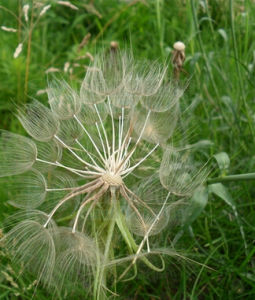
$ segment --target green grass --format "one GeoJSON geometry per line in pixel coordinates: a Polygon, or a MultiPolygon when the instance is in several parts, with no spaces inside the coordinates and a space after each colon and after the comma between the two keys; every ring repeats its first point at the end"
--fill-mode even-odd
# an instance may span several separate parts
{"type": "MultiPolygon", "coordinates": [[[[199,149],[199,155],[207,159],[220,152],[226,152],[231,160],[228,169],[223,171],[225,175],[255,172],[254,114],[255,32],[255,6],[253,0],[235,1],[228,0],[200,1],[191,0],[155,1],[149,0],[139,1],[94,0],[89,8],[84,6],[85,1],[71,1],[79,7],[78,12],[52,2],[52,8],[43,16],[34,29],[32,34],[27,95],[25,92],[27,56],[27,41],[20,56],[15,60],[12,55],[18,44],[18,34],[0,31],[0,127],[15,132],[24,132],[13,114],[15,105],[24,103],[35,97],[46,103],[46,95],[36,96],[36,91],[46,88],[47,82],[46,70],[51,66],[63,70],[65,62],[77,63],[76,58],[88,52],[93,55],[102,49],[107,50],[111,41],[117,40],[121,47],[131,47],[136,57],[143,57],[165,61],[170,59],[172,46],[175,41],[180,40],[186,44],[186,60],[182,76],[183,80],[190,79],[190,83],[183,100],[183,106],[192,105],[192,126],[196,125],[196,135],[194,140],[211,140],[210,147],[199,149]],[[78,53],[79,44],[88,32],[92,35],[86,46],[78,53]]],[[[173,259],[168,260],[166,270],[160,274],[154,274],[141,265],[136,280],[119,284],[118,292],[122,299],[255,299],[255,291],[254,255],[255,207],[254,203],[255,188],[253,181],[235,181],[224,183],[237,207],[238,215],[237,219],[231,206],[218,197],[211,194],[206,209],[178,241],[178,248],[186,250],[193,259],[214,269],[210,270],[195,264],[173,259]],[[240,231],[243,227],[247,244],[246,250],[240,231]]],[[[16,288],[8,276],[0,270],[0,299],[31,299],[34,288],[28,288],[33,280],[28,278],[26,283],[18,277],[16,288]]],[[[0,224],[14,209],[7,203],[8,193],[0,183],[0,224]]],[[[7,11],[0,7],[0,15],[1,25],[18,28],[17,20],[7,11]]],[[[77,86],[84,75],[84,67],[75,67],[72,74],[60,74],[77,86]]],[[[0,0],[0,5],[19,15],[19,1],[8,1],[0,0]]],[[[49,299],[48,293],[38,286],[35,299],[49,299]]],[[[11,262],[5,257],[3,261],[3,268],[15,281],[15,274],[5,267],[11,262]]],[[[215,162],[214,177],[222,175],[215,162]]],[[[29,32],[26,27],[20,38],[25,38],[29,32]]],[[[79,62],[88,66],[90,60],[87,58],[79,62]]],[[[166,241],[172,240],[170,233],[166,241]]]]}

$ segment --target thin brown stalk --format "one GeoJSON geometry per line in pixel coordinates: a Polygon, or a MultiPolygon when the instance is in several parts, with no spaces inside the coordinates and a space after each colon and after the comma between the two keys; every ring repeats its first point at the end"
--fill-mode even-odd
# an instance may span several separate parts
{"type": "MultiPolygon", "coordinates": [[[[122,148],[126,148],[124,147],[127,145],[129,137],[132,135],[133,129],[134,128],[132,124],[132,122],[130,122],[129,128],[127,133],[124,139],[123,143],[122,148]]],[[[135,150],[137,145],[135,145],[128,154],[127,154],[125,159],[123,160],[122,161],[119,165],[116,170],[117,173],[126,161],[132,151],[135,150]]]]}
{"type": "MultiPolygon", "coordinates": [[[[106,182],[104,185],[101,181],[100,184],[102,184],[98,187],[102,186],[100,190],[95,194],[89,198],[84,201],[80,206],[78,211],[76,215],[73,227],[72,232],[75,233],[79,218],[80,215],[83,208],[89,203],[94,200],[96,201],[108,190],[109,186],[106,182]]],[[[90,193],[96,189],[94,189],[89,191],[90,193]]]]}
{"type": "Polygon", "coordinates": [[[73,191],[79,191],[90,188],[91,187],[95,188],[93,190],[100,186],[101,183],[102,185],[102,180],[97,178],[98,179],[96,179],[81,186],[74,189],[76,190],[73,191]]]}
{"type": "Polygon", "coordinates": [[[126,191],[123,187],[122,185],[120,188],[120,192],[121,194],[131,207],[137,215],[141,222],[143,227],[144,227],[144,231],[146,232],[146,225],[143,218],[140,213],[136,206],[133,204],[132,200],[131,200],[126,192],[126,191]]]}
{"type": "MultiPolygon", "coordinates": [[[[90,206],[87,212],[86,213],[83,223],[82,228],[82,232],[84,232],[86,222],[91,212],[94,208],[98,202],[100,198],[97,198],[90,206]]],[[[87,200],[87,197],[86,198],[87,200]]]]}
{"type": "Polygon", "coordinates": [[[92,186],[90,184],[94,182],[91,182],[73,190],[73,191],[68,194],[61,200],[58,203],[50,213],[48,219],[45,224],[44,227],[46,227],[53,216],[56,212],[64,203],[73,198],[76,196],[86,193],[91,193],[103,184],[101,180],[97,180],[97,183],[92,186]]]}
{"type": "Polygon", "coordinates": [[[79,45],[77,50],[77,54],[78,53],[83,49],[86,44],[87,46],[87,42],[88,43],[91,36],[91,33],[87,33],[80,44],[79,45]]]}

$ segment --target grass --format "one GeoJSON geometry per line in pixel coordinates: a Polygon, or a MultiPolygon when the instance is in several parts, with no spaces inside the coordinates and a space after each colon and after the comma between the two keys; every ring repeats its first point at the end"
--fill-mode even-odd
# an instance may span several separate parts
{"type": "MultiPolygon", "coordinates": [[[[220,172],[216,166],[213,177],[230,174],[252,173],[255,169],[254,120],[254,109],[255,35],[254,31],[255,7],[252,0],[228,1],[221,0],[209,1],[180,0],[169,1],[159,0],[130,1],[97,0],[88,2],[71,1],[80,8],[77,11],[51,2],[52,7],[38,22],[31,33],[31,53],[28,49],[29,29],[26,25],[22,32],[14,33],[0,31],[1,48],[0,53],[0,127],[15,132],[24,132],[13,114],[14,106],[24,103],[35,97],[46,104],[46,94],[36,96],[37,91],[46,88],[47,78],[45,71],[51,67],[60,69],[62,74],[76,86],[84,75],[84,68],[80,66],[73,67],[73,73],[63,73],[65,62],[77,63],[76,59],[88,52],[93,55],[102,49],[107,50],[111,41],[117,40],[121,47],[132,47],[135,56],[164,61],[170,59],[172,43],[181,39],[186,45],[186,60],[182,79],[190,78],[190,84],[183,99],[183,106],[191,105],[192,125],[196,125],[196,140],[209,140],[213,142],[206,148],[201,148],[199,154],[207,159],[220,152],[226,152],[230,159],[230,167],[220,172]],[[13,58],[14,49],[25,38],[23,51],[17,59],[13,58]],[[89,32],[92,36],[80,52],[79,44],[89,32]]],[[[212,194],[204,211],[179,240],[178,247],[184,249],[196,260],[214,269],[213,271],[195,264],[173,259],[168,261],[166,271],[160,274],[148,274],[148,270],[141,266],[137,279],[130,282],[120,283],[118,290],[123,299],[255,299],[254,251],[255,209],[254,202],[255,188],[252,180],[228,182],[224,183],[238,211],[238,220],[231,206],[220,198],[212,194]],[[248,248],[245,249],[240,230],[243,226],[248,248]]],[[[16,273],[8,269],[9,259],[3,256],[3,268],[0,272],[0,299],[31,299],[33,294],[32,279],[28,277],[27,282],[15,277],[16,273]]],[[[20,1],[0,1],[0,18],[2,25],[19,28],[20,1]]],[[[8,193],[1,183],[0,188],[0,224],[14,209],[7,203],[8,193]]],[[[35,299],[48,299],[48,293],[39,287],[35,299]]],[[[89,57],[78,62],[83,65],[89,65],[89,57]]],[[[173,237],[169,234],[167,242],[173,237]]]]}

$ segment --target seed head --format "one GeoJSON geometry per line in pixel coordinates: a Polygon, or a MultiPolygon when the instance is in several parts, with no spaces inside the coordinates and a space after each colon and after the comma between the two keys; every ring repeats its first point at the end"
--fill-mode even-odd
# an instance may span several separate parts
{"type": "MultiPolygon", "coordinates": [[[[89,67],[81,84],[80,91],[75,91],[67,82],[56,80],[48,85],[49,108],[36,100],[20,108],[16,114],[31,139],[1,130],[0,147],[0,177],[15,175],[6,184],[11,195],[11,204],[27,211],[15,217],[15,225],[5,236],[8,247],[14,254],[18,262],[23,262],[29,271],[35,273],[38,279],[46,285],[55,285],[64,288],[66,280],[87,284],[102,255],[101,235],[103,220],[97,224],[94,218],[96,212],[114,205],[120,206],[118,222],[124,219],[129,229],[136,235],[145,237],[137,251],[141,251],[145,240],[149,251],[149,237],[160,233],[169,224],[169,213],[178,199],[188,199],[196,188],[205,180],[206,172],[201,169],[197,171],[195,165],[187,156],[173,150],[171,139],[177,126],[180,113],[179,100],[184,91],[173,82],[166,81],[167,68],[156,62],[135,61],[132,55],[115,50],[96,57],[89,67]],[[59,226],[64,219],[72,220],[65,227],[59,226]]],[[[112,218],[110,209],[107,214],[99,213],[97,218],[108,215],[112,218]]],[[[118,224],[122,235],[124,226],[118,224]]]]}

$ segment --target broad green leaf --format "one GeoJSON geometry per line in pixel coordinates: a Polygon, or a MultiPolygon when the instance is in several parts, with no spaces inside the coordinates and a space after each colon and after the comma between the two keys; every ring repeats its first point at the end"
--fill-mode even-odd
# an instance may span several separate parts
{"type": "Polygon", "coordinates": [[[194,194],[190,200],[189,204],[186,208],[183,215],[183,227],[187,227],[190,226],[193,221],[201,214],[205,207],[207,203],[208,199],[208,189],[205,187],[199,187],[194,193],[194,194]]]}
{"type": "Polygon", "coordinates": [[[235,203],[232,197],[228,191],[223,184],[219,183],[217,183],[209,185],[209,192],[214,194],[221,198],[224,201],[230,206],[233,208],[235,208],[235,203]]]}
{"type": "Polygon", "coordinates": [[[231,195],[223,184],[220,183],[217,183],[209,185],[208,190],[209,188],[209,193],[213,193],[214,194],[220,198],[228,205],[232,208],[233,211],[236,218],[237,222],[239,226],[240,233],[242,237],[244,245],[246,256],[247,254],[247,244],[245,234],[241,220],[240,220],[238,212],[234,201],[231,195]]]}
{"type": "Polygon", "coordinates": [[[224,170],[228,169],[228,168],[230,164],[230,160],[228,154],[225,152],[221,152],[219,153],[214,155],[214,157],[216,160],[220,169],[220,170],[224,170]]]}

